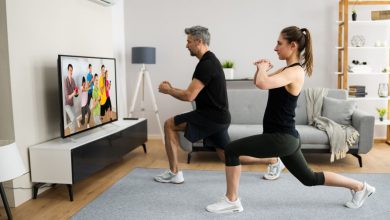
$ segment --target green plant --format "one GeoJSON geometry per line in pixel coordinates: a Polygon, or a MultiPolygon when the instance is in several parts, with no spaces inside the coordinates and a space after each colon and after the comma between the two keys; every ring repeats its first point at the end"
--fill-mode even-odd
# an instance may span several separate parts
{"type": "Polygon", "coordinates": [[[234,62],[230,60],[227,60],[223,62],[222,65],[223,68],[233,68],[234,66],[234,62]]]}
{"type": "Polygon", "coordinates": [[[387,110],[384,108],[378,108],[376,109],[380,117],[382,117],[386,114],[387,110]]]}

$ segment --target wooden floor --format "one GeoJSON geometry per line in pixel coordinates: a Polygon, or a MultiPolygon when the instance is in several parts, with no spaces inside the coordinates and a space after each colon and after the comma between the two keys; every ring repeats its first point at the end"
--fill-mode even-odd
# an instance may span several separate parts
{"type": "MultiPolygon", "coordinates": [[[[67,188],[63,185],[59,185],[40,194],[36,200],[30,200],[18,207],[12,209],[13,216],[15,220],[22,219],[67,219],[98,196],[116,182],[136,167],[153,168],[166,168],[168,164],[166,158],[165,151],[161,141],[155,140],[150,140],[147,144],[148,153],[144,155],[142,147],[138,148],[130,153],[122,160],[112,165],[90,177],[74,185],[74,201],[70,202],[68,196],[67,188]]],[[[316,171],[328,171],[354,173],[390,173],[390,146],[384,143],[375,143],[374,147],[367,155],[363,155],[363,168],[359,168],[357,159],[353,156],[349,155],[345,158],[334,163],[330,164],[329,159],[330,155],[310,154],[305,155],[308,162],[312,169],[316,171]]],[[[224,170],[224,165],[218,159],[215,153],[207,152],[200,152],[193,155],[191,164],[186,164],[186,153],[180,150],[179,157],[180,165],[182,169],[208,170],[224,170]]],[[[264,172],[266,169],[266,165],[260,164],[255,165],[244,165],[242,170],[264,172]]],[[[4,208],[0,208],[0,219],[6,219],[4,208]]]]}

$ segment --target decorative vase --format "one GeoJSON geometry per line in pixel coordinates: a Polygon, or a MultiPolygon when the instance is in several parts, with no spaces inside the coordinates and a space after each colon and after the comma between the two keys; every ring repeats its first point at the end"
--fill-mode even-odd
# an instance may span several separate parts
{"type": "Polygon", "coordinates": [[[384,117],[383,119],[383,116],[379,116],[379,121],[383,121],[384,117]]]}
{"type": "Polygon", "coordinates": [[[388,97],[389,92],[388,89],[388,84],[386,83],[381,83],[379,84],[378,93],[379,97],[388,97]]]}
{"type": "Polygon", "coordinates": [[[232,68],[223,68],[224,73],[225,75],[225,79],[234,79],[234,69],[232,68]]]}
{"type": "Polygon", "coordinates": [[[352,21],[356,21],[357,17],[357,14],[356,13],[352,13],[352,21]]]}

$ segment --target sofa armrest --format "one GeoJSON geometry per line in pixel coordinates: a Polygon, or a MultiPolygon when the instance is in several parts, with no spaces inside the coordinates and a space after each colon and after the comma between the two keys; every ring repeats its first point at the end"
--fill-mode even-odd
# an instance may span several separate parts
{"type": "Polygon", "coordinates": [[[375,118],[374,116],[360,110],[355,110],[352,116],[352,125],[359,133],[360,134],[358,146],[358,153],[360,154],[364,154],[368,153],[371,149],[373,145],[374,126],[375,122],[375,118]]]}

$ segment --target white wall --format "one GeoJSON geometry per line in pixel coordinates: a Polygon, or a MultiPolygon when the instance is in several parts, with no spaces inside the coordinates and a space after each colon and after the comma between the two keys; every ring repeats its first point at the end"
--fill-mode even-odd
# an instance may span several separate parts
{"type": "MultiPolygon", "coordinates": [[[[337,26],[336,21],[338,17],[338,0],[317,1],[307,0],[280,0],[270,1],[248,0],[243,1],[231,0],[200,0],[196,1],[184,0],[173,0],[165,1],[145,0],[141,1],[129,0],[125,2],[125,30],[128,84],[129,103],[133,94],[137,75],[140,65],[131,64],[131,47],[138,46],[154,46],[157,50],[156,64],[147,66],[150,70],[160,115],[163,121],[169,117],[190,109],[190,105],[176,100],[170,96],[159,94],[157,89],[160,82],[169,79],[174,87],[186,88],[191,79],[195,67],[198,61],[195,57],[190,57],[189,52],[185,47],[186,39],[184,28],[196,25],[202,25],[209,28],[211,35],[211,49],[221,61],[228,59],[234,60],[236,64],[235,76],[240,77],[252,76],[255,70],[252,61],[258,58],[270,58],[277,68],[286,64],[277,60],[274,49],[278,36],[282,28],[292,25],[308,28],[311,32],[314,42],[314,75],[304,83],[306,87],[326,87],[335,88],[337,79],[334,73],[337,67],[337,52],[335,48],[337,44],[337,26]]],[[[146,90],[147,105],[146,105],[149,130],[149,134],[160,135],[147,91],[146,90]]]]}
{"type": "MultiPolygon", "coordinates": [[[[60,136],[60,120],[58,94],[57,54],[64,54],[103,57],[113,57],[114,53],[113,46],[113,29],[111,8],[102,6],[87,0],[36,0],[32,1],[16,0],[6,0],[8,35],[9,57],[14,125],[16,142],[19,146],[26,165],[28,165],[27,147],[60,136]]],[[[14,198],[10,199],[11,204],[18,205],[31,197],[31,190],[19,190],[14,190],[14,198]]],[[[28,187],[30,183],[29,173],[13,181],[15,187],[28,187]]]]}
{"type": "Polygon", "coordinates": [[[126,65],[125,46],[124,15],[124,0],[117,0],[115,4],[112,8],[112,25],[113,43],[114,57],[116,58],[116,62],[117,84],[118,84],[117,91],[117,95],[118,107],[119,113],[118,118],[124,118],[127,114],[127,105],[126,86],[127,88],[126,81],[126,65]]]}

